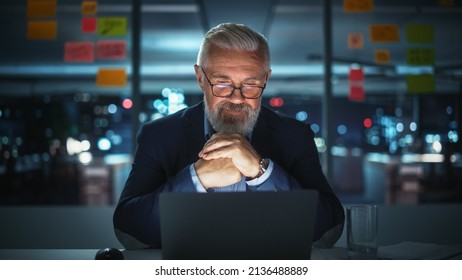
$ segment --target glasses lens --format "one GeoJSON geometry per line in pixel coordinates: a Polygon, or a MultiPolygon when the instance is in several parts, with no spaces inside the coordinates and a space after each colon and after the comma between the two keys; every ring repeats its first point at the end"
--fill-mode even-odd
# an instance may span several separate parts
{"type": "Polygon", "coordinates": [[[260,95],[262,91],[262,88],[258,87],[252,87],[248,86],[246,87],[242,87],[241,90],[243,96],[247,98],[258,98],[260,95]]]}
{"type": "Polygon", "coordinates": [[[231,86],[224,85],[218,84],[217,85],[213,85],[213,89],[212,87],[213,93],[217,96],[227,96],[231,94],[234,88],[231,86]]]}
{"type": "MultiPolygon", "coordinates": [[[[235,89],[234,87],[226,85],[217,84],[212,86],[212,90],[214,95],[220,97],[229,97],[235,89]]],[[[254,99],[259,98],[261,94],[263,89],[259,87],[258,87],[245,86],[240,88],[240,90],[242,94],[245,98],[254,99]]]]}

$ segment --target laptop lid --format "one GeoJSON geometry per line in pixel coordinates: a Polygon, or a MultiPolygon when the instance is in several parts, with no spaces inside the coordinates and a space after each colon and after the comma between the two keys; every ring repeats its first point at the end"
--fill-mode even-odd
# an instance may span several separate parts
{"type": "Polygon", "coordinates": [[[271,192],[239,192],[217,193],[177,193],[165,192],[160,195],[160,216],[162,251],[163,259],[310,259],[313,234],[316,220],[318,193],[314,190],[301,190],[299,191],[271,192]]]}

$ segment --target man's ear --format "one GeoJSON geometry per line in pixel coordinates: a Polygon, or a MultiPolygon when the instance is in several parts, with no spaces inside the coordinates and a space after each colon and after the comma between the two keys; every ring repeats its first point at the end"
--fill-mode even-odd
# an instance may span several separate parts
{"type": "Polygon", "coordinates": [[[203,72],[200,67],[196,64],[195,63],[194,67],[196,78],[197,81],[202,90],[204,91],[203,82],[203,72]]]}

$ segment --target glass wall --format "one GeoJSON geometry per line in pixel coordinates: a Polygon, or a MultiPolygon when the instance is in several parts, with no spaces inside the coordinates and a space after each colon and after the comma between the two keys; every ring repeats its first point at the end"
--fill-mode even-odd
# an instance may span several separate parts
{"type": "Polygon", "coordinates": [[[331,1],[332,20],[328,25],[332,31],[332,77],[328,77],[332,84],[331,106],[327,109],[331,122],[330,141],[324,138],[326,126],[323,114],[325,98],[324,86],[325,34],[323,24],[323,1],[284,0],[276,1],[172,1],[150,0],[141,1],[140,27],[133,18],[133,2],[126,0],[85,1],[81,0],[49,1],[39,7],[28,1],[8,1],[0,3],[0,30],[3,35],[0,56],[0,205],[41,204],[110,205],[116,202],[129,172],[137,126],[175,112],[202,100],[202,94],[196,82],[193,69],[199,45],[205,31],[221,22],[238,22],[248,24],[268,37],[272,55],[272,75],[261,103],[310,124],[316,135],[316,143],[322,159],[328,156],[333,171],[328,176],[333,188],[343,202],[372,202],[390,204],[407,204],[460,202],[462,189],[459,130],[461,119],[461,65],[457,48],[462,42],[457,35],[462,8],[460,4],[448,1],[364,1],[367,5],[353,5],[362,1],[331,1]],[[133,93],[133,54],[140,54],[140,91],[133,93]],[[141,37],[139,50],[133,48],[133,30],[140,30],[141,37]]]}

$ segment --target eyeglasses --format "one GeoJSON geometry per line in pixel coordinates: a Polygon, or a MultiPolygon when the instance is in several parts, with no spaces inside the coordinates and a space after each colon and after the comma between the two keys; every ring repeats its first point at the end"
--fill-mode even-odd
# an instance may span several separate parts
{"type": "Polygon", "coordinates": [[[204,74],[212,90],[212,94],[217,97],[226,98],[232,96],[235,90],[239,90],[242,96],[247,99],[256,99],[260,98],[266,86],[266,82],[263,86],[247,86],[235,87],[231,85],[221,84],[212,84],[206,73],[203,68],[199,66],[204,74]]]}

